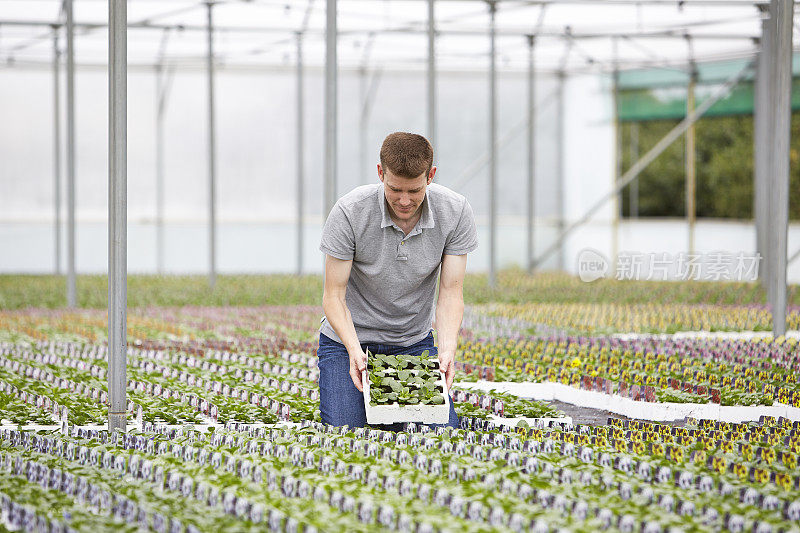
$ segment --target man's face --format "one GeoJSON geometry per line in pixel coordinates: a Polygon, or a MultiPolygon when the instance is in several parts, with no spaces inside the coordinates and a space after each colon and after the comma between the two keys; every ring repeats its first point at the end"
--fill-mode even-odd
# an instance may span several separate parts
{"type": "Polygon", "coordinates": [[[394,218],[403,221],[411,220],[417,214],[424,200],[427,185],[431,183],[437,168],[433,166],[429,174],[423,173],[414,178],[399,177],[392,174],[388,169],[384,169],[378,164],[378,174],[384,186],[385,197],[394,218]]]}

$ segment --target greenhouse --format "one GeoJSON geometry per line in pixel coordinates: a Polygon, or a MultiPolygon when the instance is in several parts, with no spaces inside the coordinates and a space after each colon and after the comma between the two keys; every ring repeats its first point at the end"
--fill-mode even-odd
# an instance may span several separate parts
{"type": "Polygon", "coordinates": [[[800,532],[800,80],[800,16],[790,0],[0,0],[0,333],[0,531],[82,532],[353,531],[456,532],[467,531],[800,532]]]}

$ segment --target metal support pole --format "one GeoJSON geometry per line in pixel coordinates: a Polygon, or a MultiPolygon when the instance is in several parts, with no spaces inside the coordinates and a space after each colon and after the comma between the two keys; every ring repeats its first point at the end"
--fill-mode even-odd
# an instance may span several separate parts
{"type": "Polygon", "coordinates": [[[367,153],[372,153],[372,150],[368,150],[367,146],[369,106],[369,101],[371,97],[371,88],[367,78],[368,68],[371,52],[375,37],[375,33],[371,32],[368,36],[363,47],[363,51],[359,71],[359,92],[361,107],[359,118],[359,184],[365,184],[374,178],[374,171],[369,170],[368,158],[367,153]]]}
{"type": "MultiPolygon", "coordinates": [[[[754,88],[754,220],[756,231],[756,251],[763,258],[768,258],[767,215],[769,172],[769,140],[768,136],[770,104],[769,100],[771,80],[769,70],[772,42],[772,34],[769,16],[769,4],[759,4],[759,9],[762,16],[761,27],[760,49],[758,53],[756,76],[754,88]]],[[[769,287],[766,282],[769,278],[768,273],[770,265],[768,261],[764,260],[760,263],[759,274],[763,286],[769,287]]]]}
{"type": "Polygon", "coordinates": [[[528,272],[532,275],[535,267],[534,263],[535,243],[534,233],[535,227],[535,202],[536,198],[535,187],[535,163],[536,159],[535,114],[535,36],[528,35],[528,92],[527,149],[527,176],[528,180],[527,211],[527,240],[526,259],[528,272]]]}
{"type": "MultiPolygon", "coordinates": [[[[614,135],[614,185],[616,185],[622,173],[622,138],[621,123],[619,119],[619,81],[618,58],[618,38],[612,39],[612,51],[614,66],[614,70],[612,76],[612,104],[614,135]]],[[[619,228],[622,206],[622,198],[621,193],[614,196],[612,211],[611,252],[611,256],[612,264],[616,262],[619,250],[619,228]]]]}
{"type": "Polygon", "coordinates": [[[213,36],[213,1],[208,1],[207,6],[208,51],[207,58],[208,90],[208,146],[209,184],[209,284],[212,290],[215,286],[216,280],[216,181],[215,154],[215,124],[214,101],[214,59],[213,36]]]}
{"type": "Polygon", "coordinates": [[[163,226],[164,197],[163,142],[163,103],[162,99],[163,83],[163,64],[160,62],[155,66],[157,110],[155,133],[156,186],[155,194],[156,212],[156,265],[158,274],[164,274],[164,249],[163,226]]]}
{"type": "Polygon", "coordinates": [[[767,261],[770,265],[768,273],[769,297],[773,320],[773,332],[775,336],[783,335],[786,330],[787,289],[786,285],[789,189],[792,59],[793,0],[771,0],[770,11],[771,38],[772,42],[769,65],[771,84],[769,120],[769,178],[767,220],[768,257],[767,261]]]}
{"type": "Polygon", "coordinates": [[[64,0],[67,31],[66,89],[67,151],[66,155],[67,169],[67,269],[67,308],[77,308],[76,272],[75,267],[75,154],[75,134],[74,77],[74,38],[73,15],[73,0],[64,0]]]}
{"type": "MultiPolygon", "coordinates": [[[[368,179],[374,178],[374,171],[370,169],[367,160],[367,131],[366,104],[368,89],[367,70],[366,65],[362,65],[359,69],[359,100],[361,104],[361,111],[359,117],[359,184],[366,184],[368,179]]],[[[370,154],[375,150],[369,150],[370,154]]]]}
{"type": "MultiPolygon", "coordinates": [[[[638,202],[639,200],[639,191],[638,180],[633,180],[629,187],[629,218],[638,218],[639,214],[638,202]]],[[[630,122],[630,159],[631,163],[639,159],[639,122],[630,122]]]]}
{"type": "Polygon", "coordinates": [[[297,176],[297,269],[296,273],[298,276],[302,275],[303,269],[303,238],[304,188],[304,109],[303,102],[304,83],[303,60],[303,33],[297,33],[297,52],[296,77],[297,89],[296,102],[297,106],[296,129],[297,136],[296,143],[297,160],[296,164],[297,176]]]}
{"type": "Polygon", "coordinates": [[[156,78],[157,108],[155,145],[156,173],[156,260],[158,274],[164,274],[164,163],[163,159],[164,127],[165,90],[163,76],[163,65],[160,61],[156,66],[156,78]]]}
{"type": "Polygon", "coordinates": [[[127,334],[126,327],[127,305],[127,227],[126,222],[127,200],[127,177],[126,173],[127,155],[127,115],[126,111],[127,97],[126,89],[127,77],[126,23],[127,19],[126,0],[112,0],[109,4],[109,221],[109,252],[108,318],[109,322],[108,341],[108,388],[110,400],[108,424],[109,433],[115,430],[126,431],[126,374],[127,334]]]}
{"type": "Polygon", "coordinates": [[[436,142],[436,73],[435,48],[435,0],[428,0],[428,48],[427,81],[427,128],[428,140],[435,149],[437,145],[436,142]]]}
{"type": "Polygon", "coordinates": [[[166,30],[163,35],[159,55],[159,60],[155,67],[156,89],[156,102],[157,110],[155,130],[156,187],[156,262],[158,274],[163,274],[165,270],[164,218],[165,189],[164,182],[164,119],[167,97],[173,69],[169,69],[165,72],[163,58],[170,30],[166,30]]]}
{"type": "MultiPolygon", "coordinates": [[[[619,118],[619,71],[615,69],[613,73],[612,103],[613,115],[614,139],[614,185],[616,186],[622,173],[622,157],[621,124],[619,118]]],[[[619,228],[622,204],[621,193],[614,196],[612,210],[611,261],[615,264],[619,249],[619,228]]],[[[616,38],[613,42],[616,50],[616,38]]]]}
{"type": "Polygon", "coordinates": [[[496,11],[496,4],[494,0],[489,0],[490,26],[490,76],[489,99],[489,140],[490,150],[489,201],[489,286],[493,288],[496,286],[496,248],[497,226],[496,199],[497,163],[496,142],[496,125],[497,121],[496,98],[496,27],[495,23],[496,11]]]}
{"type": "MultiPolygon", "coordinates": [[[[695,250],[696,201],[696,158],[695,135],[695,125],[691,124],[686,132],[686,150],[685,161],[686,183],[686,213],[688,228],[688,253],[693,254],[695,250]]],[[[694,64],[692,64],[692,71],[688,86],[686,116],[690,116],[694,111],[695,107],[695,90],[697,75],[694,64]]]]}
{"type": "MultiPolygon", "coordinates": [[[[557,231],[559,235],[563,234],[565,230],[564,205],[564,174],[563,170],[564,144],[564,96],[565,72],[562,70],[557,73],[557,87],[558,91],[557,106],[556,131],[556,160],[555,164],[556,168],[555,174],[556,182],[556,217],[557,231]]],[[[557,238],[555,246],[557,247],[557,268],[560,272],[564,270],[564,242],[557,238]]],[[[535,264],[540,266],[540,261],[536,260],[535,264]]]]}
{"type": "Polygon", "coordinates": [[[368,162],[371,156],[366,154],[374,152],[367,149],[368,141],[368,128],[372,105],[383,74],[383,70],[380,66],[374,71],[367,83],[366,69],[362,66],[361,73],[361,81],[362,105],[360,113],[359,126],[360,135],[359,158],[360,164],[361,184],[368,184],[374,177],[374,168],[369,172],[370,163],[368,162]]]}
{"type": "Polygon", "coordinates": [[[325,115],[324,148],[324,199],[323,220],[327,217],[336,200],[337,147],[337,0],[327,0],[326,9],[326,50],[324,111],[325,115]]]}
{"type": "Polygon", "coordinates": [[[61,275],[61,186],[60,182],[61,174],[61,159],[60,86],[60,57],[58,27],[54,26],[53,44],[54,48],[53,65],[53,99],[54,105],[53,109],[54,127],[53,135],[54,145],[53,160],[54,182],[54,274],[61,275]]]}

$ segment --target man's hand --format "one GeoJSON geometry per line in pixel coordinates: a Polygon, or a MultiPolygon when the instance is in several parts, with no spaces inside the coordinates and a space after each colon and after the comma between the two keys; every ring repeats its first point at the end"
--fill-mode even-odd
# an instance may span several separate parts
{"type": "Polygon", "coordinates": [[[451,387],[454,379],[455,369],[455,355],[454,351],[442,351],[438,353],[438,358],[440,365],[440,371],[444,373],[448,391],[451,387]]]}
{"type": "Polygon", "coordinates": [[[349,372],[354,384],[359,391],[363,392],[362,377],[362,372],[366,367],[366,354],[359,348],[358,352],[350,353],[349,355],[350,367],[349,372]]]}

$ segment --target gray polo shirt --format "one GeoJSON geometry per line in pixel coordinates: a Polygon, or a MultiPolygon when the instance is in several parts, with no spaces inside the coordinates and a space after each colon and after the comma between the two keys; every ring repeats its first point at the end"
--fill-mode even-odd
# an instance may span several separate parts
{"type": "MultiPolygon", "coordinates": [[[[430,331],[434,315],[436,285],[443,255],[465,255],[478,247],[477,232],[472,209],[465,197],[443,186],[433,183],[427,187],[420,220],[407,236],[392,220],[385,200],[383,183],[358,187],[338,200],[328,217],[322,233],[320,250],[326,254],[342,260],[354,260],[346,292],[346,301],[360,342],[409,346],[423,340],[430,331]]],[[[324,316],[320,332],[338,342],[342,342],[324,316]]]]}

